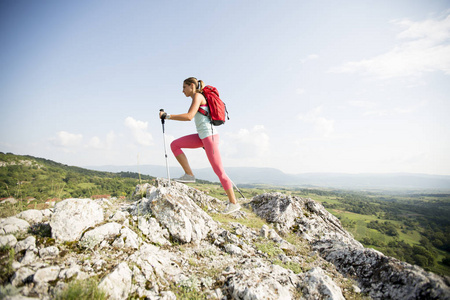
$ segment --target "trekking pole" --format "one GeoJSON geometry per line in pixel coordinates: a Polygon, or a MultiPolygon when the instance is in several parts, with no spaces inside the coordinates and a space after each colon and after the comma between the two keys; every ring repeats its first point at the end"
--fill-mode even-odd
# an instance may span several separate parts
{"type": "Polygon", "coordinates": [[[236,189],[242,196],[245,200],[246,200],[245,196],[243,194],[240,190],[235,184],[233,181],[231,181],[231,178],[230,180],[235,188],[236,188],[236,189]]]}
{"type": "MultiPolygon", "coordinates": [[[[170,179],[170,175],[168,163],[168,158],[166,148],[166,144],[165,127],[165,118],[163,118],[161,119],[162,127],[164,142],[164,149],[166,165],[167,175],[169,182],[169,187],[171,183],[170,179]]],[[[160,109],[161,112],[164,112],[164,109],[160,109]]]]}

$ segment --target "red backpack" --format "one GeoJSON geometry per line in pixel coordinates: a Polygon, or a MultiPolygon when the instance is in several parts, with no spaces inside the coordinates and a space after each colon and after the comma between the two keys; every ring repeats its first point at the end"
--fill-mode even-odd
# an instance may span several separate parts
{"type": "Polygon", "coordinates": [[[225,123],[225,116],[229,121],[228,113],[225,103],[219,98],[219,94],[218,90],[214,87],[209,85],[204,87],[202,93],[207,101],[207,104],[209,108],[210,113],[200,107],[198,111],[202,114],[209,117],[211,121],[211,124],[217,126],[221,125],[225,123]]]}

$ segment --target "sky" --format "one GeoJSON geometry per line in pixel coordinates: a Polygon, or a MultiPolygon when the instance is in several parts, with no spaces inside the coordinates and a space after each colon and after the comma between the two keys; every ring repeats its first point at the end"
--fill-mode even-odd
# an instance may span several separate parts
{"type": "MultiPolygon", "coordinates": [[[[162,108],[170,114],[186,113],[191,101],[182,94],[182,81],[191,75],[217,88],[228,109],[230,120],[215,129],[220,135],[220,149],[224,167],[270,167],[289,173],[329,172],[338,173],[416,173],[450,175],[450,2],[434,0],[402,0],[234,1],[99,1],[1,0],[0,8],[0,152],[36,156],[75,166],[128,165],[165,165],[164,138],[158,112],[162,108]]],[[[173,139],[196,132],[194,122],[166,121],[165,136],[170,166],[178,165],[168,146],[173,139]]],[[[210,167],[203,150],[185,150],[193,169],[210,167]]]]}

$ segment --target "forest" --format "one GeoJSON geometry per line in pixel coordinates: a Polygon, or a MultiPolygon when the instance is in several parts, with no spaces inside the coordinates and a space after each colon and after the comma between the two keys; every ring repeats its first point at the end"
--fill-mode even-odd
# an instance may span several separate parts
{"type": "Polygon", "coordinates": [[[60,164],[50,160],[28,156],[20,156],[8,153],[9,154],[0,153],[0,198],[5,198],[12,197],[16,199],[43,201],[50,199],[63,199],[73,197],[91,197],[95,195],[109,195],[113,197],[129,196],[133,192],[136,185],[142,180],[154,180],[154,177],[128,172],[114,173],[93,171],[77,167],[60,164]]]}
{"type": "Polygon", "coordinates": [[[302,189],[297,192],[302,195],[308,195],[312,198],[321,202],[325,208],[340,219],[344,227],[354,235],[356,239],[368,247],[375,248],[385,254],[441,274],[450,275],[450,194],[433,193],[397,194],[389,194],[368,192],[346,191],[327,191],[302,189]],[[320,195],[319,199],[313,195],[320,195]]]}

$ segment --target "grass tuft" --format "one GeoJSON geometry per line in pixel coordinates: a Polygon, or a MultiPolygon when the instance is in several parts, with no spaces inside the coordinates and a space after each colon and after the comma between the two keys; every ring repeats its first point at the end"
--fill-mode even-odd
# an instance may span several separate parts
{"type": "Polygon", "coordinates": [[[85,280],[77,280],[73,281],[63,290],[56,295],[55,300],[89,300],[94,299],[99,300],[108,299],[107,294],[103,291],[99,289],[98,285],[99,281],[93,278],[89,278],[85,280]]]}

